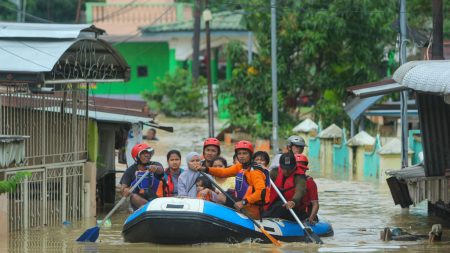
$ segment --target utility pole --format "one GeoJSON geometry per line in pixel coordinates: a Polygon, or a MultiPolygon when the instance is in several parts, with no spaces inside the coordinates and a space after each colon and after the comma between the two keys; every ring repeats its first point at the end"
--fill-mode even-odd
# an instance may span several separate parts
{"type": "Polygon", "coordinates": [[[12,3],[16,5],[16,22],[22,22],[22,0],[10,0],[12,3]]]}
{"type": "Polygon", "coordinates": [[[81,7],[83,3],[83,0],[78,0],[77,10],[76,15],[75,23],[78,23],[76,24],[80,23],[81,7]]]}
{"type": "Polygon", "coordinates": [[[199,76],[199,67],[200,63],[199,63],[200,41],[200,31],[201,23],[200,25],[201,20],[199,19],[201,19],[200,14],[201,16],[201,0],[195,0],[194,9],[194,27],[193,42],[193,46],[192,67],[192,77],[193,83],[197,83],[199,76]]]}
{"type": "Polygon", "coordinates": [[[432,0],[432,5],[433,25],[432,48],[432,59],[435,60],[442,60],[444,59],[443,52],[443,1],[441,0],[432,0]]]}
{"type": "MultiPolygon", "coordinates": [[[[402,168],[408,167],[408,107],[408,91],[401,91],[400,97],[401,99],[401,122],[402,132],[401,136],[402,144],[402,150],[401,154],[402,160],[402,168]]],[[[399,56],[400,60],[400,66],[407,62],[406,49],[406,44],[407,40],[406,31],[406,0],[401,0],[400,3],[400,52],[399,56]]]]}
{"type": "Polygon", "coordinates": [[[208,89],[208,113],[209,133],[209,137],[214,137],[214,115],[213,96],[211,76],[211,57],[210,24],[210,20],[212,20],[212,16],[211,12],[208,8],[208,0],[205,0],[205,9],[203,12],[203,19],[205,22],[206,44],[206,58],[205,62],[206,66],[207,81],[208,89]]]}
{"type": "Polygon", "coordinates": [[[278,112],[277,89],[277,47],[276,24],[276,0],[271,0],[271,56],[272,88],[272,145],[274,154],[278,154],[278,112]]]}

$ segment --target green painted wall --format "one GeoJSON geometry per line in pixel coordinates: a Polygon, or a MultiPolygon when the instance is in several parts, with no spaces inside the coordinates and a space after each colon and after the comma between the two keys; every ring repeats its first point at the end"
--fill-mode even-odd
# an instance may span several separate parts
{"type": "Polygon", "coordinates": [[[99,142],[98,129],[97,122],[94,120],[89,119],[88,130],[88,160],[95,163],[97,161],[98,153],[98,140],[99,142]]]}
{"type": "Polygon", "coordinates": [[[153,84],[158,78],[162,78],[169,71],[174,69],[174,59],[174,52],[170,52],[169,47],[167,42],[131,42],[127,43],[122,43],[114,47],[121,53],[131,68],[131,77],[129,82],[125,83],[99,83],[91,89],[92,93],[98,95],[133,94],[137,95],[142,93],[145,89],[151,91],[154,89],[153,84]],[[138,66],[147,66],[147,77],[138,77],[138,66]]]}

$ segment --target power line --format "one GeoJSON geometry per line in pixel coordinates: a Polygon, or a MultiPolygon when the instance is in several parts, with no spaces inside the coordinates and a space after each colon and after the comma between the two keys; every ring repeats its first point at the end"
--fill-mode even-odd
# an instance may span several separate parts
{"type": "Polygon", "coordinates": [[[126,4],[117,10],[101,18],[100,18],[93,20],[92,19],[92,23],[102,21],[111,18],[115,16],[118,16],[124,14],[126,12],[131,10],[132,9],[124,10],[126,9],[138,1],[139,0],[132,0],[132,1],[126,4]]]}
{"type": "Polygon", "coordinates": [[[6,2],[1,2],[2,6],[7,9],[15,13],[19,12],[20,13],[37,21],[39,21],[47,23],[55,23],[54,21],[43,18],[30,14],[27,12],[22,10],[18,10],[9,6],[8,6],[6,2]]]}

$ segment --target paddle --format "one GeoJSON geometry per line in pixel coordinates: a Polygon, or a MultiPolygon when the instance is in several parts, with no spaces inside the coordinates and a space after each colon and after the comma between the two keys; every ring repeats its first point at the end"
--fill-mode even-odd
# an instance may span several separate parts
{"type": "MultiPolygon", "coordinates": [[[[88,229],[75,241],[82,242],[94,242],[98,239],[99,235],[100,228],[111,215],[120,207],[127,198],[129,196],[125,196],[121,198],[121,199],[113,208],[104,218],[101,222],[101,223],[94,227],[88,229]]],[[[134,190],[150,172],[148,169],[139,180],[131,187],[129,191],[130,193],[134,191],[134,190]]]]}
{"type": "MultiPolygon", "coordinates": [[[[282,244],[275,238],[266,231],[263,227],[263,226],[256,222],[255,220],[248,216],[244,210],[245,209],[241,209],[241,212],[247,216],[252,222],[255,226],[256,225],[261,232],[275,245],[278,246],[282,246],[282,244]]],[[[207,176],[204,172],[200,171],[198,171],[200,174],[208,178],[215,187],[220,191],[229,199],[234,203],[236,203],[236,201],[227,193],[213,180],[207,176]]]]}
{"type": "MultiPolygon", "coordinates": [[[[314,242],[318,244],[323,244],[323,242],[318,235],[314,233],[312,229],[308,226],[303,224],[299,219],[295,213],[292,209],[289,209],[290,213],[292,214],[294,218],[300,226],[305,232],[312,242],[314,242]]],[[[285,205],[287,202],[286,200],[275,184],[272,180],[271,178],[270,180],[271,184],[273,188],[277,193],[280,198],[283,202],[285,205]]]]}

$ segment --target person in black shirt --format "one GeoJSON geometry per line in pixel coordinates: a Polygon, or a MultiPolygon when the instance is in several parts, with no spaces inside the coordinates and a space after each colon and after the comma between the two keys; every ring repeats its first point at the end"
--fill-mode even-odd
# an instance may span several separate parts
{"type": "Polygon", "coordinates": [[[128,168],[127,169],[120,180],[122,196],[130,196],[130,202],[133,209],[137,209],[152,199],[156,198],[158,191],[162,189],[161,179],[164,175],[164,170],[162,165],[157,162],[150,161],[154,153],[153,148],[146,144],[136,144],[133,148],[131,153],[135,163],[128,168]],[[142,182],[137,186],[133,192],[128,191],[148,169],[150,172],[142,182]]]}

